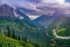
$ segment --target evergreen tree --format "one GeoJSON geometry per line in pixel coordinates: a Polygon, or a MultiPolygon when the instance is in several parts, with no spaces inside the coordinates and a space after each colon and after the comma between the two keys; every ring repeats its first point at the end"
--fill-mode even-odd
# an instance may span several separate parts
{"type": "Polygon", "coordinates": [[[33,41],[29,40],[29,43],[32,44],[32,42],[33,41]]]}
{"type": "Polygon", "coordinates": [[[42,47],[36,43],[32,44],[36,47],[42,47]]]}
{"type": "Polygon", "coordinates": [[[20,36],[18,36],[18,40],[20,40],[20,36]]]}
{"type": "Polygon", "coordinates": [[[8,29],[7,36],[10,37],[11,37],[11,31],[9,26],[7,26],[7,31],[8,29]]]}
{"type": "Polygon", "coordinates": [[[12,38],[17,39],[13,28],[12,33],[12,38]]]}
{"type": "Polygon", "coordinates": [[[26,38],[25,36],[22,40],[28,43],[26,38]]]}
{"type": "Polygon", "coordinates": [[[0,32],[1,34],[1,30],[0,28],[0,32]]]}
{"type": "Polygon", "coordinates": [[[5,31],[4,34],[5,35],[7,36],[5,31]]]}
{"type": "Polygon", "coordinates": [[[20,35],[20,40],[22,40],[22,35],[20,35]]]}
{"type": "Polygon", "coordinates": [[[24,40],[23,36],[22,35],[22,40],[24,40]]]}

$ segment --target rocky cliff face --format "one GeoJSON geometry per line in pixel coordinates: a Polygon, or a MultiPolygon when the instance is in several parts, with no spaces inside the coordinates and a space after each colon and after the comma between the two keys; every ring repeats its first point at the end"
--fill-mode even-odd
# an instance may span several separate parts
{"type": "Polygon", "coordinates": [[[7,19],[14,19],[18,18],[19,19],[30,20],[30,18],[26,15],[23,13],[22,13],[18,10],[13,8],[6,4],[4,4],[0,6],[0,18],[4,19],[2,18],[7,19]]]}
{"type": "Polygon", "coordinates": [[[13,12],[14,10],[14,9],[6,4],[5,4],[1,6],[0,7],[0,19],[1,17],[5,17],[14,18],[15,17],[13,12]]]}

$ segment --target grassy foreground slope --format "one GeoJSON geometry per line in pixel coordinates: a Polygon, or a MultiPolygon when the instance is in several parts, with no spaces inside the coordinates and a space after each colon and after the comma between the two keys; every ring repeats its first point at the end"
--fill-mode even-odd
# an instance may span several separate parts
{"type": "Polygon", "coordinates": [[[6,35],[0,34],[0,47],[35,47],[31,44],[29,44],[23,41],[16,40],[5,36],[6,35]]]}

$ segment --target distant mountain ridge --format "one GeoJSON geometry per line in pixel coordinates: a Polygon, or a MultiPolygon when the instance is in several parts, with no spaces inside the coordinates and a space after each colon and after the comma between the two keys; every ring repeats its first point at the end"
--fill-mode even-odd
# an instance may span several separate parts
{"type": "Polygon", "coordinates": [[[46,29],[51,23],[52,25],[53,21],[58,17],[56,16],[51,16],[47,15],[43,15],[39,17],[33,21],[34,23],[41,27],[45,27],[46,29]]]}

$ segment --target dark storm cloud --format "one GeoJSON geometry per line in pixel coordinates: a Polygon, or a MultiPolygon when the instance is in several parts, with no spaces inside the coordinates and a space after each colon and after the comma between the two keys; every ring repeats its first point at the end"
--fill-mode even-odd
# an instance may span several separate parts
{"type": "Polygon", "coordinates": [[[37,3],[41,2],[41,0],[26,0],[28,1],[37,3]]]}
{"type": "Polygon", "coordinates": [[[56,12],[59,12],[59,13],[69,13],[70,12],[70,3],[67,3],[67,2],[70,2],[70,0],[66,0],[66,3],[65,0],[0,0],[1,3],[3,2],[3,3],[6,3],[12,5],[12,8],[14,6],[23,8],[24,9],[23,12],[27,14],[31,14],[31,15],[42,15],[42,14],[47,14],[49,13],[52,14],[56,12]],[[2,1],[2,2],[1,1],[2,1]]]}

